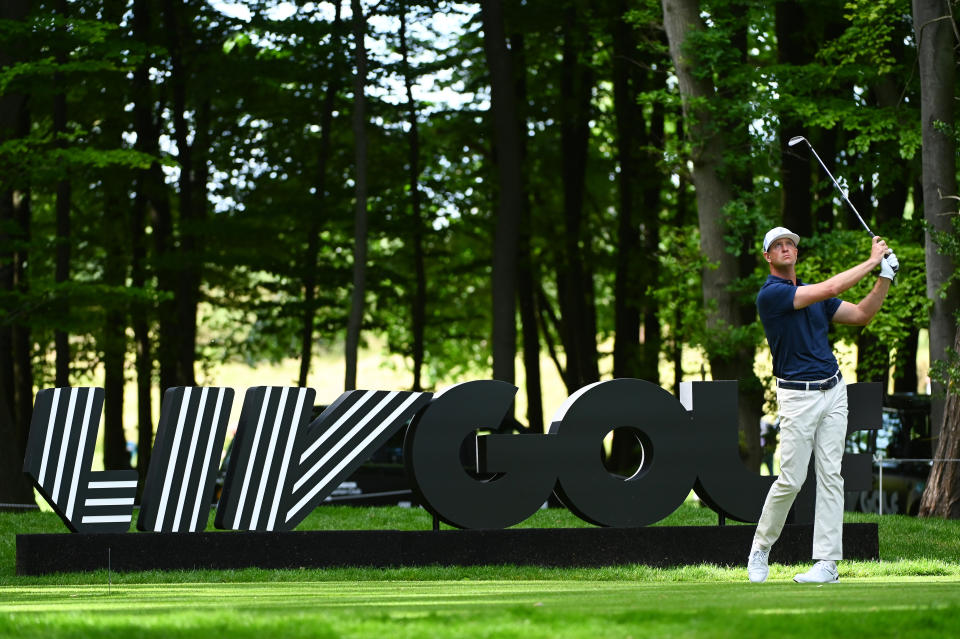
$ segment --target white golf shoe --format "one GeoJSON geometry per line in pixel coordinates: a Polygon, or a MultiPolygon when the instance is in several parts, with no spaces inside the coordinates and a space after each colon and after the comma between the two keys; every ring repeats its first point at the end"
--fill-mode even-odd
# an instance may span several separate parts
{"type": "Polygon", "coordinates": [[[748,560],[747,568],[749,581],[753,583],[761,583],[766,581],[769,571],[768,563],[769,551],[754,547],[751,551],[748,560]]]}
{"type": "Polygon", "coordinates": [[[799,574],[794,577],[794,581],[798,583],[838,583],[838,573],[835,561],[820,560],[808,572],[799,574]]]}

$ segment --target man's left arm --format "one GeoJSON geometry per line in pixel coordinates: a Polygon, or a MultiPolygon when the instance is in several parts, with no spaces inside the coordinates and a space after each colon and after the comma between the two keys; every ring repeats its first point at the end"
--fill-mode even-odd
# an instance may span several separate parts
{"type": "Polygon", "coordinates": [[[864,326],[869,323],[879,310],[889,290],[892,280],[880,276],[872,290],[856,305],[843,301],[837,309],[833,316],[832,321],[841,324],[864,326]]]}

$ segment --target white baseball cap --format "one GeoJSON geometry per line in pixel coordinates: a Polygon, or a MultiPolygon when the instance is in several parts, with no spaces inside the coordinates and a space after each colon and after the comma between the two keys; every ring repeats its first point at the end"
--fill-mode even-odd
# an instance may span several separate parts
{"type": "Polygon", "coordinates": [[[784,227],[776,227],[767,232],[763,241],[763,252],[766,253],[772,243],[781,238],[789,238],[793,241],[795,245],[799,246],[799,236],[784,227]]]}

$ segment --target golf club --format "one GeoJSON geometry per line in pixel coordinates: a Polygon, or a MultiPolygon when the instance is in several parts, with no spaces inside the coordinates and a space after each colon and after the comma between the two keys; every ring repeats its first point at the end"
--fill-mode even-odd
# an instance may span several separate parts
{"type": "Polygon", "coordinates": [[[869,234],[871,238],[875,236],[848,197],[847,193],[837,181],[823,162],[810,143],[804,136],[795,136],[788,141],[788,145],[792,147],[801,142],[805,142],[823,169],[827,174],[841,195],[843,199],[853,211],[860,222],[869,234]]]}

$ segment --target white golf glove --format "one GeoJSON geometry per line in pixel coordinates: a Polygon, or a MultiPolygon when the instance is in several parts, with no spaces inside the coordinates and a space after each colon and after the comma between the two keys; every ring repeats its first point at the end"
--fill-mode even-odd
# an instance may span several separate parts
{"type": "Polygon", "coordinates": [[[881,269],[880,276],[888,279],[894,281],[896,275],[899,269],[899,263],[895,254],[892,252],[881,260],[881,269]]]}

